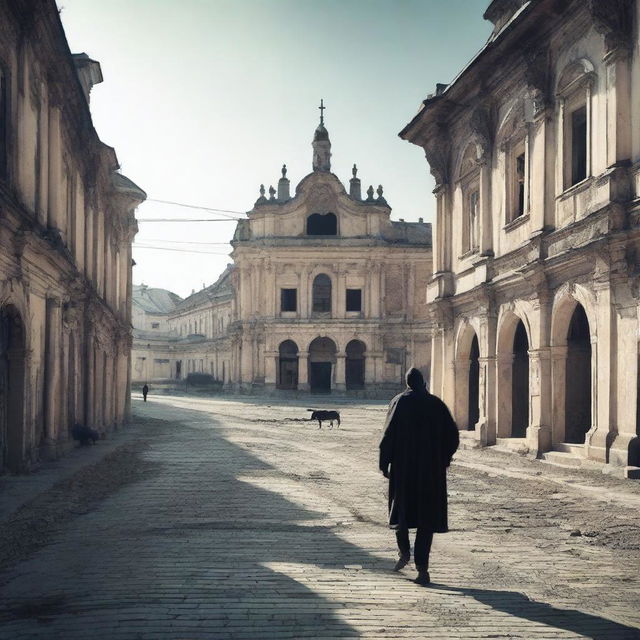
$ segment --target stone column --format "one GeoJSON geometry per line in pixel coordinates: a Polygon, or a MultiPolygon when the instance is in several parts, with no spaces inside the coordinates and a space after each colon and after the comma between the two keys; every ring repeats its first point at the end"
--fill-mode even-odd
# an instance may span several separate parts
{"type": "Polygon", "coordinates": [[[477,436],[480,442],[483,446],[492,445],[496,443],[496,435],[494,411],[494,404],[491,399],[495,397],[495,357],[479,357],[479,418],[476,427],[477,436]]]}
{"type": "Polygon", "coordinates": [[[49,120],[49,112],[48,97],[43,84],[41,84],[40,99],[41,100],[38,116],[38,124],[39,148],[38,165],[37,169],[39,176],[38,208],[37,209],[39,223],[46,227],[48,221],[47,219],[49,191],[49,182],[48,148],[49,134],[48,128],[49,120]]]}
{"type": "Polygon", "coordinates": [[[298,390],[305,391],[309,391],[308,370],[308,363],[309,351],[299,351],[298,356],[298,390]]]}
{"type": "Polygon", "coordinates": [[[479,247],[481,255],[493,255],[493,231],[491,201],[491,172],[488,160],[484,159],[481,164],[480,171],[479,188],[480,210],[480,232],[479,247]]]}
{"type": "Polygon", "coordinates": [[[529,425],[526,432],[527,444],[531,452],[537,455],[551,449],[552,438],[549,416],[549,410],[551,403],[551,398],[546,393],[548,389],[548,381],[551,376],[551,354],[549,348],[528,350],[529,360],[529,425]]]}
{"type": "Polygon", "coordinates": [[[629,49],[625,46],[620,46],[606,54],[603,59],[606,66],[607,93],[605,102],[607,114],[607,166],[610,167],[620,162],[627,161],[631,158],[632,153],[631,146],[632,142],[631,129],[631,79],[629,59],[629,49]]]}
{"type": "Polygon", "coordinates": [[[277,375],[279,360],[279,352],[275,351],[265,351],[265,388],[270,391],[276,388],[277,380],[277,375]]]}
{"type": "Polygon", "coordinates": [[[445,209],[446,203],[445,199],[446,185],[439,184],[434,191],[436,198],[436,222],[433,235],[434,274],[446,270],[445,245],[449,240],[446,236],[446,213],[445,209]]]}
{"type": "Polygon", "coordinates": [[[309,281],[308,283],[309,275],[307,269],[303,268],[300,273],[299,282],[300,283],[299,290],[299,301],[298,318],[307,318],[310,316],[309,289],[309,281]]]}
{"type": "Polygon", "coordinates": [[[551,360],[552,409],[552,420],[551,424],[552,438],[552,444],[561,443],[565,441],[565,408],[566,386],[566,367],[568,352],[568,347],[565,345],[555,345],[550,348],[551,360]]]}
{"type": "Polygon", "coordinates": [[[48,143],[48,183],[49,187],[48,198],[48,204],[47,227],[61,229],[62,225],[61,221],[62,217],[62,197],[63,193],[62,184],[62,155],[60,121],[60,108],[51,105],[49,112],[48,129],[49,136],[48,143]]]}
{"type": "Polygon", "coordinates": [[[512,379],[513,363],[514,357],[512,353],[498,355],[496,360],[497,406],[497,438],[503,438],[510,437],[512,432],[512,379]]]}
{"type": "Polygon", "coordinates": [[[342,318],[346,318],[346,277],[344,271],[340,268],[336,269],[335,288],[332,296],[335,306],[332,306],[332,317],[342,318]]]}
{"type": "Polygon", "coordinates": [[[639,435],[636,430],[637,410],[639,401],[638,394],[638,315],[636,305],[624,306],[616,304],[616,330],[615,334],[617,357],[617,382],[615,394],[615,405],[617,432],[609,450],[609,463],[613,465],[640,467],[640,448],[639,435]]]}
{"type": "Polygon", "coordinates": [[[336,353],[336,361],[334,375],[334,385],[333,387],[336,391],[343,392],[346,390],[346,378],[345,363],[346,353],[336,353]]]}
{"type": "Polygon", "coordinates": [[[462,430],[467,430],[471,425],[468,424],[469,412],[469,380],[470,360],[466,359],[457,359],[454,363],[455,389],[454,398],[454,404],[451,408],[453,412],[453,416],[458,426],[462,430]]]}
{"type": "Polygon", "coordinates": [[[61,304],[59,299],[53,298],[47,298],[46,305],[46,323],[45,330],[46,334],[45,353],[45,382],[44,386],[45,400],[44,404],[45,428],[44,457],[55,457],[60,425],[60,408],[62,403],[61,394],[61,333],[61,304]]]}
{"type": "Polygon", "coordinates": [[[613,316],[612,294],[609,282],[596,283],[596,327],[591,326],[593,318],[589,318],[590,324],[591,350],[591,391],[592,395],[591,426],[585,438],[585,451],[586,457],[601,462],[607,462],[607,450],[613,436],[612,428],[615,429],[612,405],[615,390],[613,386],[615,365],[615,354],[612,348],[612,338],[615,334],[615,320],[613,316]]]}

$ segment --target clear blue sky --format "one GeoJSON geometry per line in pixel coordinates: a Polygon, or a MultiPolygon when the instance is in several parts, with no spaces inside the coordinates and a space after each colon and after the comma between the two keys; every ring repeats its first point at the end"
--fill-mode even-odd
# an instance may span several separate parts
{"type": "MultiPolygon", "coordinates": [[[[364,187],[382,184],[394,218],[433,220],[433,184],[422,150],[396,137],[437,82],[448,83],[485,43],[491,26],[481,18],[489,0],[57,0],[72,52],[86,52],[101,63],[105,82],[93,89],[91,101],[95,126],[103,142],[115,147],[123,172],[154,198],[240,211],[252,209],[260,183],[276,185],[283,162],[287,164],[293,188],[311,169],[311,139],[318,120],[320,97],[326,102],[325,121],[332,143],[332,169],[346,185],[355,161],[364,187]]],[[[183,296],[215,281],[227,263],[234,223],[141,223],[134,251],[134,282],[170,289],[183,296]],[[141,245],[163,246],[173,251],[149,249],[141,245]]],[[[138,217],[208,217],[197,211],[147,202],[138,209],[138,217]]]]}

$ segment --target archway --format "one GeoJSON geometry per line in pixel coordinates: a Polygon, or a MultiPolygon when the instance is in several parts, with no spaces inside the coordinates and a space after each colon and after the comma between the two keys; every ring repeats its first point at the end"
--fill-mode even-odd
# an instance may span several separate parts
{"type": "Polygon", "coordinates": [[[331,391],[332,369],[336,361],[336,345],[330,338],[322,337],[318,337],[312,341],[309,347],[309,377],[310,391],[318,393],[328,393],[331,391]]]}
{"type": "Polygon", "coordinates": [[[19,313],[15,307],[7,306],[0,311],[0,438],[2,447],[1,468],[16,472],[22,470],[24,454],[24,400],[25,366],[25,328],[19,313]]]}
{"type": "Polygon", "coordinates": [[[479,345],[477,336],[474,332],[469,358],[468,383],[468,407],[467,418],[468,416],[467,426],[468,430],[474,430],[479,418],[480,413],[479,408],[479,374],[480,370],[479,359],[479,345]]]}
{"type": "Polygon", "coordinates": [[[345,374],[346,390],[357,390],[364,389],[365,383],[365,356],[366,346],[362,341],[355,339],[348,342],[346,349],[345,374]]]}
{"type": "Polygon", "coordinates": [[[331,302],[332,286],[330,277],[323,273],[317,275],[314,279],[312,287],[312,312],[317,313],[324,313],[331,312],[331,302]]]}
{"type": "Polygon", "coordinates": [[[459,326],[456,339],[455,360],[455,394],[454,415],[461,429],[474,430],[480,414],[479,401],[479,343],[476,332],[470,323],[466,321],[459,326]]]}
{"type": "Polygon", "coordinates": [[[521,319],[517,325],[513,342],[512,389],[512,422],[511,437],[520,438],[526,437],[526,431],[529,421],[529,358],[528,354],[529,346],[526,330],[521,319]]]}
{"type": "Polygon", "coordinates": [[[591,427],[591,340],[588,320],[583,306],[578,303],[575,307],[569,325],[567,335],[567,354],[565,378],[565,443],[584,444],[586,434],[591,427]]]}
{"type": "Polygon", "coordinates": [[[298,385],[298,348],[295,342],[291,340],[285,340],[280,344],[279,349],[278,382],[277,386],[279,389],[292,390],[296,390],[298,385]]]}

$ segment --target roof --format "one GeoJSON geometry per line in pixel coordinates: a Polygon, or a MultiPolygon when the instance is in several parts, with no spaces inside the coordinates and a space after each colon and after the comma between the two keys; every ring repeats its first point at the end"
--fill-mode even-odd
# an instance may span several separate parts
{"type": "Polygon", "coordinates": [[[418,222],[391,221],[391,229],[383,234],[385,239],[393,243],[421,244],[432,247],[432,228],[430,223],[418,222]]]}
{"type": "Polygon", "coordinates": [[[182,298],[173,292],[159,288],[151,288],[143,284],[141,285],[133,285],[132,290],[132,303],[142,309],[145,313],[158,314],[167,314],[173,310],[178,303],[182,301],[182,298]]]}
{"type": "Polygon", "coordinates": [[[231,275],[236,266],[229,263],[223,272],[215,283],[189,296],[176,305],[175,310],[179,311],[195,307],[208,302],[222,299],[233,296],[234,291],[231,279],[231,275]]]}
{"type": "MultiPolygon", "coordinates": [[[[405,127],[397,134],[403,139],[411,141],[412,130],[424,117],[426,109],[428,111],[444,98],[448,98],[459,89],[462,82],[470,76],[504,41],[508,33],[518,24],[536,7],[540,0],[518,0],[518,8],[506,13],[508,19],[503,24],[499,22],[486,43],[449,84],[436,84],[436,92],[427,96],[420,105],[417,113],[405,127]]],[[[485,14],[485,19],[495,18],[490,12],[497,7],[503,10],[503,3],[497,0],[493,1],[485,14]]],[[[512,3],[512,7],[517,6],[512,3]]]]}

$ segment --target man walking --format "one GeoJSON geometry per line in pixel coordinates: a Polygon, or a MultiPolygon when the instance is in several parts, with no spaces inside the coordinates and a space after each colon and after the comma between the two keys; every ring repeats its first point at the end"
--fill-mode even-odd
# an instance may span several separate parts
{"type": "Polygon", "coordinates": [[[391,401],[387,416],[384,435],[380,444],[379,468],[389,481],[389,527],[396,530],[399,558],[394,570],[399,571],[407,565],[410,559],[409,529],[417,529],[414,550],[414,559],[418,575],[415,582],[424,586],[429,583],[429,556],[434,533],[448,532],[447,507],[446,470],[459,444],[458,429],[446,405],[438,398],[427,391],[422,373],[417,368],[410,368],[406,375],[407,389],[391,401]]]}
{"type": "Polygon", "coordinates": [[[142,389],[143,398],[144,402],[147,402],[147,397],[149,390],[149,388],[146,382],[142,389]]]}

